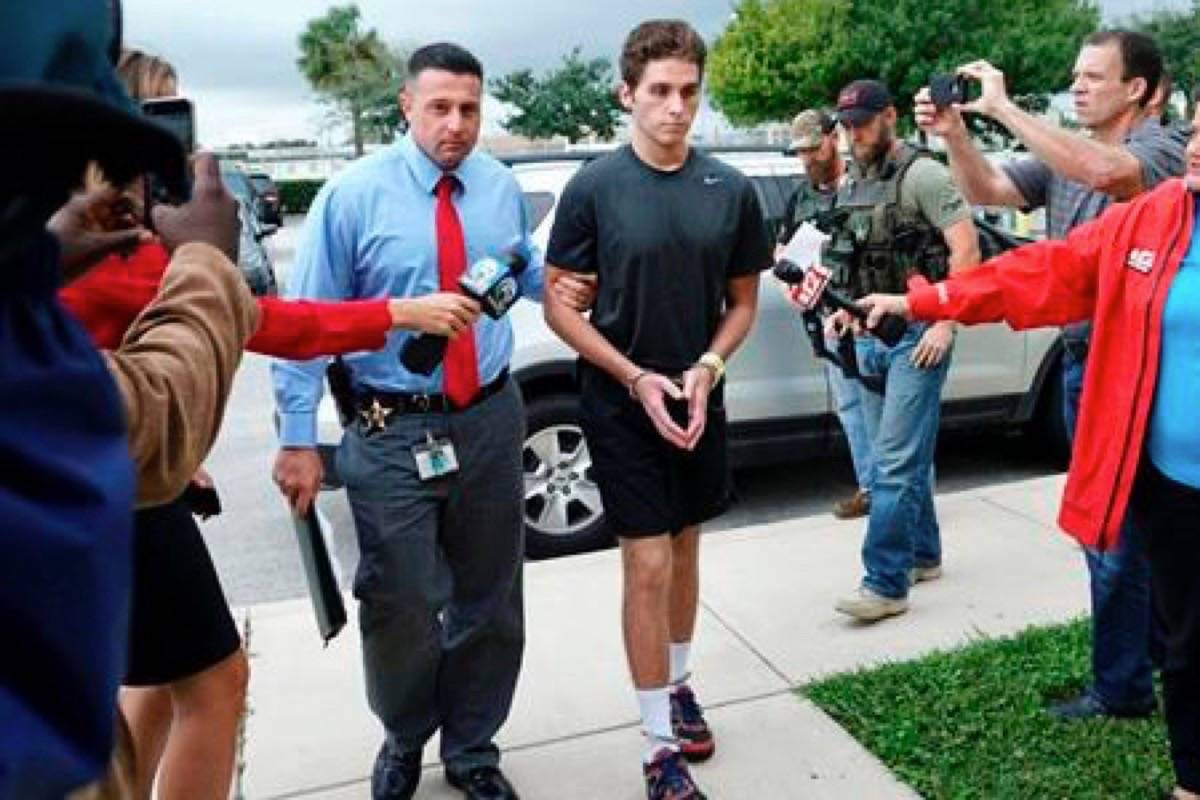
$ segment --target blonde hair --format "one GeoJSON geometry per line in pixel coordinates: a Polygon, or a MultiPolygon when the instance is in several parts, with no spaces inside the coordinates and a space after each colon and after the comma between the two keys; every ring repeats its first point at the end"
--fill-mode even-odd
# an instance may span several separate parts
{"type": "Polygon", "coordinates": [[[133,99],[137,101],[175,95],[177,91],[178,78],[174,67],[165,60],[136,49],[127,49],[122,51],[116,69],[117,74],[133,99]]]}

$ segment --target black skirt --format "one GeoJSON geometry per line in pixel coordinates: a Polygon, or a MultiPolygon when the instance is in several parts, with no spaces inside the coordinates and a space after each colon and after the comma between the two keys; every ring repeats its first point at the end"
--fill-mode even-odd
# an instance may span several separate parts
{"type": "Polygon", "coordinates": [[[129,654],[125,686],[150,686],[170,683],[197,674],[231,656],[241,645],[240,637],[226,601],[212,561],[198,527],[186,504],[180,499],[168,504],[136,511],[135,520],[129,654]]]}

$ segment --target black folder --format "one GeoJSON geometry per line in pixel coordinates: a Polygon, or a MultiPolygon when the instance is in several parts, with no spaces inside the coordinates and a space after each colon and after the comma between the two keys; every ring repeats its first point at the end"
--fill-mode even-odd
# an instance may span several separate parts
{"type": "Polygon", "coordinates": [[[342,630],[348,618],[331,551],[332,541],[323,516],[318,514],[314,500],[305,516],[293,516],[302,561],[320,635],[326,645],[342,630]]]}

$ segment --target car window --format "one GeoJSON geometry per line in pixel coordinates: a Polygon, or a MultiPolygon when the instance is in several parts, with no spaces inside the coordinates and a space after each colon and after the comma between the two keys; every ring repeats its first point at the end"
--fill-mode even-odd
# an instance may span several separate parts
{"type": "Polygon", "coordinates": [[[231,171],[222,171],[221,176],[227,187],[232,191],[245,191],[244,181],[244,177],[239,173],[231,171]]]}
{"type": "Polygon", "coordinates": [[[1015,235],[1036,240],[1045,237],[1045,220],[1044,209],[1039,209],[1032,213],[1025,213],[1017,209],[1006,207],[984,206],[976,206],[973,211],[976,217],[1015,235]]]}
{"type": "Polygon", "coordinates": [[[554,207],[556,198],[553,193],[546,191],[525,191],[523,195],[526,206],[530,232],[536,231],[554,207]]]}
{"type": "Polygon", "coordinates": [[[773,176],[750,176],[751,182],[758,194],[768,232],[772,240],[776,238],[781,225],[787,198],[782,193],[779,185],[773,176]]]}
{"type": "Polygon", "coordinates": [[[780,175],[773,177],[776,185],[784,199],[784,208],[799,185],[800,177],[797,173],[797,175],[780,175]]]}
{"type": "Polygon", "coordinates": [[[222,178],[231,193],[246,204],[252,204],[254,193],[249,181],[245,175],[235,170],[228,170],[221,173],[222,178]]]}

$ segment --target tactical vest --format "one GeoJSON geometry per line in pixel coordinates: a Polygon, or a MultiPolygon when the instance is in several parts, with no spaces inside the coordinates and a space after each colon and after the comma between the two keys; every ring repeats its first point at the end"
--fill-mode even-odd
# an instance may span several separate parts
{"type": "Polygon", "coordinates": [[[926,151],[902,143],[898,155],[888,158],[875,175],[864,175],[859,165],[852,165],[850,173],[837,192],[835,211],[827,232],[831,237],[823,252],[823,263],[833,271],[832,285],[855,299],[872,293],[904,293],[910,275],[920,273],[932,281],[942,280],[948,273],[949,251],[941,232],[917,213],[902,209],[900,203],[900,188],[907,171],[918,158],[933,157],[926,151]]]}
{"type": "Polygon", "coordinates": [[[820,220],[829,214],[835,206],[836,192],[820,192],[806,176],[800,176],[798,185],[787,206],[780,241],[785,243],[790,240],[795,233],[804,222],[812,222],[821,228],[820,220]]]}

